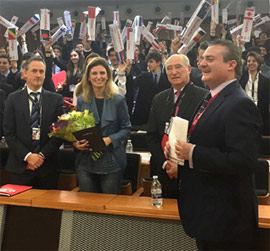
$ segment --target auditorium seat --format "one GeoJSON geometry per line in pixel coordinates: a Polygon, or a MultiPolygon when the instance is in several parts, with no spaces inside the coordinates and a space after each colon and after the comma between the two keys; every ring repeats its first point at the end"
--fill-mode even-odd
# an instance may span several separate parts
{"type": "Polygon", "coordinates": [[[131,139],[133,146],[133,150],[136,151],[149,151],[149,149],[146,138],[146,131],[131,131],[131,133],[129,137],[131,139]]]}
{"type": "Polygon", "coordinates": [[[259,158],[270,159],[270,136],[263,136],[261,142],[259,152],[259,158]]]}
{"type": "Polygon", "coordinates": [[[270,171],[269,162],[266,160],[258,160],[258,163],[256,167],[255,173],[256,191],[258,199],[258,203],[261,204],[263,204],[270,205],[270,171]]]}
{"type": "Polygon", "coordinates": [[[124,172],[122,186],[127,186],[127,185],[129,181],[131,185],[131,189],[132,193],[136,192],[139,186],[139,182],[138,177],[139,177],[141,161],[141,157],[140,154],[132,153],[127,153],[127,165],[124,172]]]}

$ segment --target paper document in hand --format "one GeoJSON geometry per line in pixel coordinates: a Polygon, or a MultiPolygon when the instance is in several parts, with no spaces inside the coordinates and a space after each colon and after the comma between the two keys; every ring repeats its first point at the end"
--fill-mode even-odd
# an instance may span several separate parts
{"type": "Polygon", "coordinates": [[[176,116],[172,118],[170,128],[169,136],[170,154],[170,160],[179,164],[180,165],[184,165],[184,160],[178,158],[176,154],[175,153],[175,148],[176,140],[179,139],[185,142],[187,141],[187,137],[189,121],[176,116]]]}

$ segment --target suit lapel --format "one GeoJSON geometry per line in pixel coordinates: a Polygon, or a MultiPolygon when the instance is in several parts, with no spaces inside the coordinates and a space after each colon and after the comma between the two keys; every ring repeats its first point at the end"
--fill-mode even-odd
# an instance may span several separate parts
{"type": "Polygon", "coordinates": [[[237,86],[238,81],[237,83],[236,81],[230,84],[222,90],[210,104],[204,112],[201,117],[198,121],[197,125],[195,126],[194,131],[195,132],[200,126],[201,125],[208,120],[208,119],[224,101],[227,95],[229,95],[234,91],[237,86]]]}

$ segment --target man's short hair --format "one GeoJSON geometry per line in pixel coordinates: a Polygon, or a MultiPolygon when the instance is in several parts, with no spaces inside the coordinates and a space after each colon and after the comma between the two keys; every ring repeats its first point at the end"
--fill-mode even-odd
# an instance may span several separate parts
{"type": "Polygon", "coordinates": [[[154,51],[149,53],[148,54],[146,58],[146,62],[147,62],[151,59],[155,60],[157,62],[162,62],[162,58],[161,53],[157,52],[158,51],[154,51]]]}
{"type": "Polygon", "coordinates": [[[170,56],[165,62],[165,65],[164,63],[166,70],[167,68],[167,63],[171,57],[179,56],[183,58],[184,62],[184,63],[186,66],[190,66],[190,61],[188,57],[184,54],[174,54],[170,56]]]}
{"type": "Polygon", "coordinates": [[[56,49],[60,51],[60,53],[62,53],[62,49],[61,46],[57,45],[54,45],[53,48],[53,50],[56,49]]]}
{"type": "Polygon", "coordinates": [[[109,56],[111,52],[112,52],[116,51],[114,49],[114,47],[110,47],[108,48],[107,49],[107,55],[109,56]]]}
{"type": "Polygon", "coordinates": [[[235,70],[235,74],[238,79],[241,77],[242,73],[242,56],[240,48],[234,44],[234,43],[229,40],[225,40],[218,39],[211,41],[208,46],[217,45],[227,48],[223,54],[223,58],[224,62],[227,62],[231,60],[235,60],[237,64],[234,70],[235,70]]]}
{"type": "Polygon", "coordinates": [[[44,59],[40,57],[34,56],[32,57],[31,57],[25,61],[24,65],[24,69],[27,70],[29,69],[29,66],[31,62],[36,61],[42,62],[44,65],[46,71],[46,65],[44,59]]]}
{"type": "Polygon", "coordinates": [[[205,41],[201,42],[198,48],[198,50],[204,50],[204,51],[208,48],[209,44],[209,42],[208,41],[205,41]]]}
{"type": "Polygon", "coordinates": [[[0,58],[4,58],[8,60],[9,64],[10,62],[9,55],[7,54],[0,54],[0,58]]]}

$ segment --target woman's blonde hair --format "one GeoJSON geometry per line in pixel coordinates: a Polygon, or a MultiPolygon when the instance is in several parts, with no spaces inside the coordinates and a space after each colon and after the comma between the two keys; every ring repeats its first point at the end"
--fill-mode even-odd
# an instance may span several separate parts
{"type": "Polygon", "coordinates": [[[105,59],[101,57],[96,57],[87,65],[83,75],[82,81],[81,81],[83,89],[83,100],[88,103],[90,102],[91,97],[93,94],[93,90],[91,82],[89,80],[89,75],[92,68],[100,65],[104,67],[106,71],[108,78],[107,82],[106,82],[104,94],[105,99],[111,99],[118,93],[117,86],[113,83],[112,78],[112,71],[109,66],[105,59]]]}

